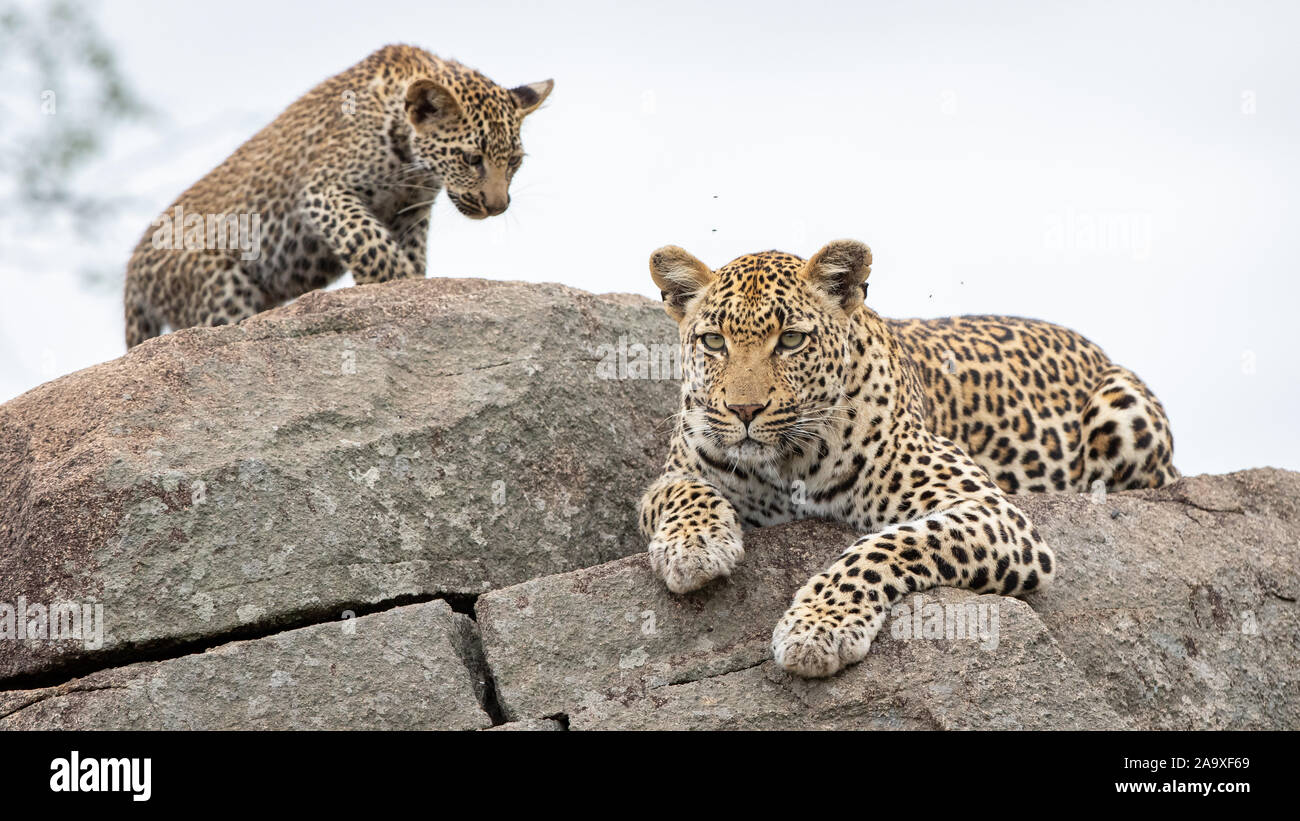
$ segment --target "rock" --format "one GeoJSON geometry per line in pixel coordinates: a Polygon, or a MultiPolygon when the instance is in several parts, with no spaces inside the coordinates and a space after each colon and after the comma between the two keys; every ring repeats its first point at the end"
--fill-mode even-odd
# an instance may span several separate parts
{"type": "Polygon", "coordinates": [[[473,661],[477,636],[473,621],[439,600],[398,608],[341,622],[320,624],[253,640],[231,642],[204,652],[167,660],[112,668],[51,688],[0,693],[0,729],[186,730],[248,729],[271,730],[338,729],[482,729],[491,723],[475,696],[486,675],[473,661]]]}
{"type": "Polygon", "coordinates": [[[413,596],[471,594],[636,553],[636,503],[648,478],[661,466],[678,389],[668,369],[657,379],[608,379],[620,344],[676,344],[676,329],[658,304],[637,296],[597,296],[556,285],[431,278],[317,293],[233,327],[186,330],[147,342],[117,360],[60,378],[0,407],[0,603],[102,602],[107,628],[100,649],[78,642],[0,642],[0,681],[79,667],[127,648],[157,648],[337,618],[343,611],[413,596]]]}
{"type": "Polygon", "coordinates": [[[977,641],[900,640],[886,633],[867,660],[827,681],[801,679],[780,669],[771,660],[727,674],[649,689],[642,697],[584,698],[569,717],[571,729],[872,729],[1125,729],[1128,725],[1083,679],[1077,669],[1065,658],[1025,603],[996,596],[981,597],[946,587],[930,595],[913,595],[903,600],[903,606],[981,607],[998,609],[1001,639],[986,646],[977,641]]]}
{"type": "Polygon", "coordinates": [[[854,538],[842,525],[804,521],[747,534],[747,558],[733,578],[680,598],[667,593],[642,555],[490,592],[475,607],[503,713],[510,720],[564,714],[571,728],[1293,728],[1300,725],[1300,617],[1295,602],[1300,586],[1299,474],[1265,468],[1221,477],[1195,477],[1158,491],[1111,495],[1098,505],[1087,495],[1017,497],[1058,554],[1061,571],[1053,587],[1020,601],[944,588],[904,598],[906,607],[997,604],[998,641],[917,638],[896,633],[905,623],[896,609],[864,662],[824,682],[791,678],[770,661],[769,634],[794,590],[854,538]]]}
{"type": "Polygon", "coordinates": [[[630,698],[645,689],[718,675],[753,666],[767,658],[772,626],[793,592],[827,558],[854,540],[848,528],[804,521],[748,534],[745,560],[732,578],[682,596],[671,594],[652,571],[645,553],[584,570],[532,580],[479,598],[475,610],[484,633],[487,660],[498,679],[498,699],[507,718],[513,719],[572,713],[575,704],[595,692],[630,698]]]}
{"type": "Polygon", "coordinates": [[[1017,497],[1017,501],[1056,548],[1062,572],[1054,586],[1029,601],[1062,648],[1121,715],[1136,716],[1135,725],[1145,729],[1293,729],[1300,726],[1300,517],[1300,473],[1259,468],[1221,476],[1190,477],[1160,490],[1112,494],[1101,504],[1091,504],[1088,497],[1017,497]]]}
{"type": "Polygon", "coordinates": [[[562,731],[566,729],[559,721],[550,719],[533,719],[513,722],[509,722],[488,728],[488,731],[562,731]]]}
{"type": "Polygon", "coordinates": [[[903,604],[978,605],[1000,626],[1000,639],[939,641],[894,639],[887,625],[866,661],[827,681],[804,681],[775,667],[769,648],[772,629],[795,590],[856,538],[847,526],[806,520],[748,533],[745,560],[731,579],[680,597],[667,591],[642,554],[593,568],[527,582],[482,596],[475,607],[504,715],[510,719],[566,714],[571,729],[982,728],[1085,728],[1126,726],[1064,657],[1025,602],[945,588],[905,598],[903,604]],[[1043,688],[1045,680],[1068,686],[1043,688]]]}

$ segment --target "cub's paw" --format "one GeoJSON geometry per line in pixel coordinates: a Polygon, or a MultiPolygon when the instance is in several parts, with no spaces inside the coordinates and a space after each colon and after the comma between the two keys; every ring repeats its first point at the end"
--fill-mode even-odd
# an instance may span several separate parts
{"type": "Polygon", "coordinates": [[[685,593],[698,589],[714,579],[729,575],[744,556],[742,541],[738,535],[721,528],[712,528],[706,531],[679,529],[669,533],[657,535],[648,545],[653,568],[673,593],[685,593]]]}
{"type": "Polygon", "coordinates": [[[780,620],[773,633],[772,648],[775,660],[786,670],[804,677],[827,677],[865,657],[875,632],[862,615],[848,614],[835,604],[815,598],[810,604],[794,604],[780,620]]]}

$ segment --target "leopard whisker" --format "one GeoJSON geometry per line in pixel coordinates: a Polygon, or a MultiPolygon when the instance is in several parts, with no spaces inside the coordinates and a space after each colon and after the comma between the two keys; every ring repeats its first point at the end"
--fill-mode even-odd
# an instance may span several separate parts
{"type": "Polygon", "coordinates": [[[418,202],[399,210],[396,214],[399,215],[418,208],[432,205],[435,200],[431,199],[426,201],[418,202]]]}

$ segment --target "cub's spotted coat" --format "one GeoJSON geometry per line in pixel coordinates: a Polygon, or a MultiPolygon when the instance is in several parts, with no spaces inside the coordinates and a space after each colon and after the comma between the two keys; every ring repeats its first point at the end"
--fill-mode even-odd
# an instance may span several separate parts
{"type": "Polygon", "coordinates": [[[524,158],[519,132],[523,118],[540,106],[554,86],[550,80],[506,90],[472,69],[407,45],[385,46],[356,65],[316,86],[182,195],[162,215],[170,218],[179,205],[187,215],[260,215],[260,252],[253,260],[237,247],[204,247],[174,250],[175,243],[155,243],[155,227],[144,234],[128,263],[125,288],[126,341],[129,348],[170,328],[233,323],[327,284],[349,270],[358,284],[425,276],[430,207],[442,188],[462,215],[478,219],[502,213],[509,204],[508,184],[524,158]]]}
{"type": "Polygon", "coordinates": [[[662,248],[651,257],[651,274],[663,294],[666,310],[679,324],[685,353],[682,403],[664,474],[648,488],[640,508],[653,566],[673,592],[688,592],[729,573],[743,556],[742,530],[809,516],[846,521],[865,535],[799,591],[773,633],[773,655],[785,668],[805,676],[825,676],[863,658],[891,603],[908,592],[943,584],[1014,596],[1044,587],[1056,571],[1053,553],[1007,494],[1020,490],[1085,490],[1098,479],[1111,488],[1156,487],[1175,478],[1168,421],[1161,406],[1134,374],[1109,362],[1098,348],[1070,330],[1032,320],[980,317],[930,321],[885,321],[862,303],[871,255],[864,244],[839,240],[806,261],[777,251],[743,256],[715,272],[678,247],[662,248]]]}

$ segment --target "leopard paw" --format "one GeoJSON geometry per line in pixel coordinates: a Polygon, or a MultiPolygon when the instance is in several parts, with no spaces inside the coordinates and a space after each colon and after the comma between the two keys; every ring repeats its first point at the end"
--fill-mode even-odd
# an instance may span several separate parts
{"type": "Polygon", "coordinates": [[[649,543],[652,566],[673,593],[685,593],[698,589],[716,578],[728,576],[745,555],[740,535],[718,528],[707,531],[688,531],[683,529],[672,533],[657,536],[649,543]]]}
{"type": "Polygon", "coordinates": [[[775,660],[785,669],[803,677],[817,678],[831,676],[843,667],[857,662],[866,656],[875,633],[864,616],[845,613],[833,603],[815,601],[808,604],[797,603],[788,610],[774,630],[772,648],[775,660]]]}

